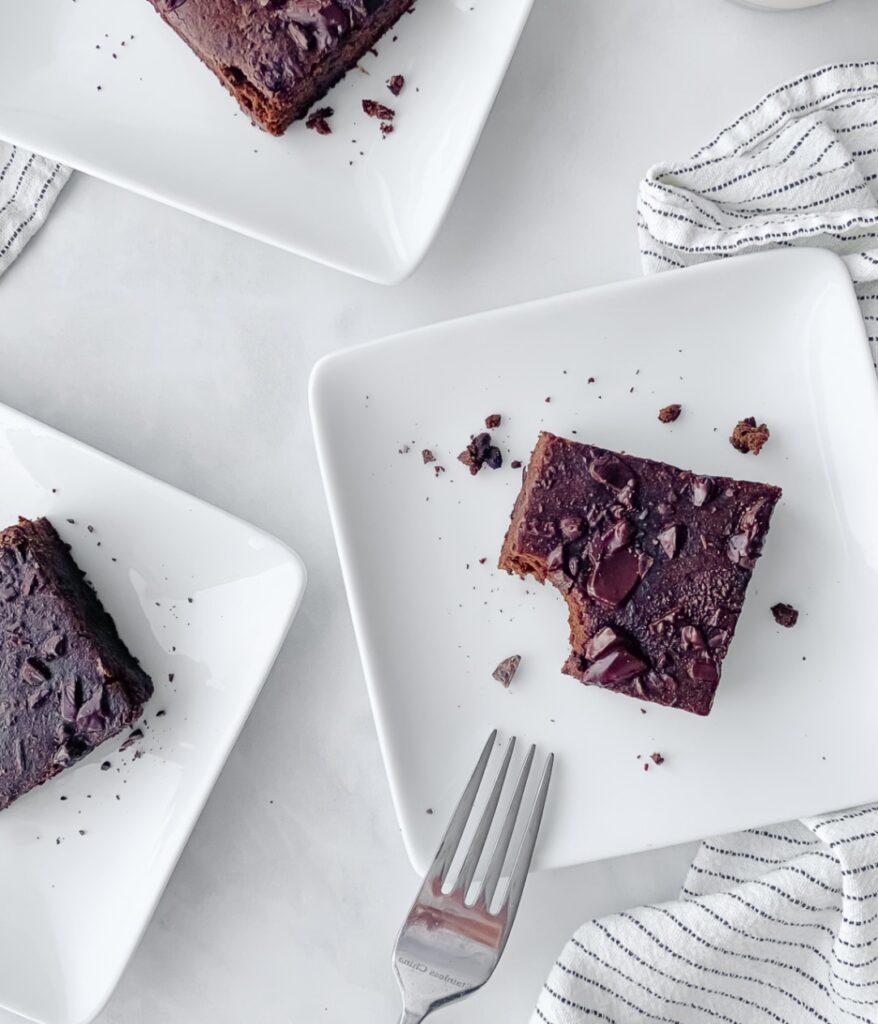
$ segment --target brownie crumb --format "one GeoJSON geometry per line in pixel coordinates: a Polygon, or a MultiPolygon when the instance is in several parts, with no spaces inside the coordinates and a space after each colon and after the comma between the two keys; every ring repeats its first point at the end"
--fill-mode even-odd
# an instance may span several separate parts
{"type": "Polygon", "coordinates": [[[376,101],[365,98],[362,102],[362,110],[369,116],[380,120],[389,122],[393,120],[395,116],[395,111],[387,106],[376,101]]]}
{"type": "Polygon", "coordinates": [[[650,770],[649,769],[649,764],[648,762],[644,762],[643,766],[643,770],[646,771],[650,770]]]}
{"type": "Polygon", "coordinates": [[[335,113],[332,107],[324,107],[314,112],[306,119],[305,124],[306,128],[316,131],[320,135],[327,135],[332,133],[332,129],[327,119],[335,113]]]}
{"type": "Polygon", "coordinates": [[[590,384],[594,384],[596,379],[592,376],[587,379],[587,383],[590,384]]]}
{"type": "Polygon", "coordinates": [[[641,714],[647,714],[647,710],[645,708],[641,707],[640,710],[641,714]]]}
{"type": "Polygon", "coordinates": [[[491,434],[484,432],[473,437],[468,445],[458,456],[458,460],[468,467],[471,475],[476,475],[485,464],[493,469],[498,469],[502,464],[502,454],[498,448],[491,444],[491,434]]]}
{"type": "Polygon", "coordinates": [[[393,123],[389,122],[382,122],[380,125],[380,130],[382,135],[386,136],[394,132],[394,127],[393,123]]]}
{"type": "Polygon", "coordinates": [[[436,465],[434,468],[434,473],[436,477],[445,472],[445,467],[441,465],[436,465]]]}
{"type": "Polygon", "coordinates": [[[521,659],[521,655],[513,655],[506,658],[498,664],[492,674],[494,679],[502,684],[504,688],[508,688],[520,664],[521,659]]]}
{"type": "Polygon", "coordinates": [[[432,808],[427,808],[426,810],[426,814],[429,815],[433,815],[433,813],[434,813],[432,808]]]}
{"type": "Polygon", "coordinates": [[[411,448],[407,445],[403,445],[398,451],[399,454],[408,454],[411,448]]]}
{"type": "Polygon", "coordinates": [[[165,709],[161,709],[156,712],[156,717],[161,717],[165,716],[167,712],[166,711],[165,709]]]}
{"type": "Polygon", "coordinates": [[[550,403],[552,399],[551,400],[551,396],[547,396],[544,398],[544,402],[546,403],[550,403]]]}
{"type": "Polygon", "coordinates": [[[106,771],[110,770],[112,766],[110,761],[106,760],[100,766],[102,771],[106,771]]]}
{"type": "Polygon", "coordinates": [[[664,763],[665,759],[663,755],[659,752],[654,752],[649,756],[655,765],[660,765],[664,763]]]}
{"type": "Polygon", "coordinates": [[[485,419],[485,426],[489,429],[494,429],[500,426],[502,419],[501,415],[496,413],[488,415],[485,419]]]}
{"type": "Polygon", "coordinates": [[[388,79],[386,83],[387,87],[394,96],[399,96],[405,84],[405,79],[403,75],[399,74],[395,74],[388,79]]]}
{"type": "Polygon", "coordinates": [[[139,740],[143,738],[143,731],[136,727],[129,735],[119,748],[119,752],[123,752],[139,740]]]}
{"type": "Polygon", "coordinates": [[[513,460],[510,464],[511,468],[516,469],[520,469],[523,463],[519,460],[513,460]]]}
{"type": "Polygon", "coordinates": [[[770,433],[768,427],[764,423],[757,426],[755,417],[748,417],[738,422],[729,438],[730,442],[734,448],[740,452],[758,455],[769,438],[770,433]]]}
{"type": "Polygon", "coordinates": [[[483,565],[487,562],[487,557],[483,557],[478,559],[479,563],[483,565]]]}
{"type": "Polygon", "coordinates": [[[658,412],[658,419],[663,423],[668,423],[676,421],[679,417],[681,413],[681,404],[671,404],[664,407],[658,412]]]}
{"type": "Polygon", "coordinates": [[[791,628],[796,625],[799,613],[797,609],[790,605],[785,603],[778,603],[771,607],[771,611],[777,623],[782,626],[787,628],[791,628]]]}
{"type": "Polygon", "coordinates": [[[435,461],[435,457],[433,453],[430,449],[424,449],[422,452],[422,457],[424,464],[431,463],[435,461]]]}

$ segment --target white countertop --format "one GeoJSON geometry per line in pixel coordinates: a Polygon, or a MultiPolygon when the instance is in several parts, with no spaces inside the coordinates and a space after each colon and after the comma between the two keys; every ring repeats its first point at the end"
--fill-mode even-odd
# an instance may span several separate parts
{"type": "MultiPolygon", "coordinates": [[[[0,283],[0,400],[257,524],[298,549],[311,578],[301,613],[121,985],[99,1019],[102,1024],[293,1024],[395,1021],[399,1003],[388,960],[394,935],[417,885],[398,836],[362,677],[310,437],[305,387],[311,365],[325,352],[428,322],[639,274],[633,204],[637,183],[648,164],[687,155],[774,85],[822,63],[877,56],[877,0],[843,0],[796,14],[761,13],[721,0],[538,0],[461,192],[432,252],[410,280],[390,290],[349,278],[83,176],[75,175],[44,229],[0,283]]],[[[484,1020],[526,1021],[553,958],[572,930],[586,918],[675,895],[692,852],[690,846],[532,877],[504,960],[488,987],[436,1019],[469,1024],[484,1020]]]]}

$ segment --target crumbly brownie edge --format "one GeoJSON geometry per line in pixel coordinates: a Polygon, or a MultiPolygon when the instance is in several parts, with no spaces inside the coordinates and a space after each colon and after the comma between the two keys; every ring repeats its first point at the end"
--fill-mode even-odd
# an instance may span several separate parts
{"type": "Polygon", "coordinates": [[[222,64],[179,29],[173,11],[156,10],[160,16],[214,74],[237,101],[242,110],[258,125],[273,136],[281,136],[293,122],[305,116],[312,105],[323,97],[361,58],[413,4],[415,0],[390,0],[361,28],[354,31],[345,44],[329,57],[319,73],[303,78],[289,94],[276,96],[266,95],[238,69],[222,64]]]}
{"type": "Polygon", "coordinates": [[[546,448],[554,436],[544,430],[539,436],[530,458],[521,488],[514,504],[511,520],[502,545],[498,568],[512,574],[518,574],[522,579],[530,575],[543,584],[546,579],[545,569],[540,561],[529,559],[516,553],[519,535],[523,527],[523,519],[533,488],[540,478],[546,448]]]}

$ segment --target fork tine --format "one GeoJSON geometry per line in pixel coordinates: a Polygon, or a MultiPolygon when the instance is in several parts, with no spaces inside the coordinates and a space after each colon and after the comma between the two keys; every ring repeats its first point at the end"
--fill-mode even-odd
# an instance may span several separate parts
{"type": "Polygon", "coordinates": [[[465,896],[470,887],[493,820],[507,773],[516,740],[514,736],[509,742],[505,756],[491,793],[469,847],[454,887],[465,896]]]}
{"type": "Polygon", "coordinates": [[[497,734],[496,728],[491,733],[483,749],[473,773],[462,795],[432,863],[425,878],[425,885],[437,879],[444,880],[459,845],[485,771],[497,734]]]}
{"type": "Polygon", "coordinates": [[[537,837],[539,832],[553,767],[554,754],[550,754],[545,765],[529,820],[517,854],[510,878],[508,890],[499,912],[506,911],[506,926],[507,934],[513,923],[527,878],[537,837]]]}
{"type": "Polygon", "coordinates": [[[486,907],[490,907],[500,878],[517,819],[536,749],[532,744],[520,773],[519,778],[501,833],[498,838],[484,882],[482,892],[482,898],[486,907]]]}

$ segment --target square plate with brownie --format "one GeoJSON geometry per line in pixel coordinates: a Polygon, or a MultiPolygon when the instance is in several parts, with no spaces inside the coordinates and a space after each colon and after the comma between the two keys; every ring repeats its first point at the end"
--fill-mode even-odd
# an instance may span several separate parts
{"type": "Polygon", "coordinates": [[[314,370],[311,399],[317,444],[366,676],[404,839],[416,868],[424,869],[456,796],[444,770],[493,727],[556,751],[558,787],[548,810],[539,863],[557,867],[871,800],[878,789],[878,764],[865,759],[878,706],[869,621],[878,587],[878,545],[870,512],[878,501],[878,472],[869,441],[878,431],[878,388],[856,299],[842,262],[823,251],[803,250],[739,258],[437,325],[328,357],[314,370]]]}
{"type": "Polygon", "coordinates": [[[0,136],[94,175],[312,259],[381,283],[394,283],[412,271],[429,248],[456,193],[534,0],[425,0],[409,12],[410,0],[134,0],[27,0],[0,32],[0,136]],[[311,130],[299,119],[279,139],[251,125],[250,114],[276,133],[309,108],[312,114],[329,107],[333,114],[316,118],[311,130]],[[354,68],[324,97],[324,89],[356,59],[363,71],[354,68]]]}
{"type": "Polygon", "coordinates": [[[296,554],[263,532],[0,405],[0,597],[0,904],[0,1007],[42,1024],[82,1024],[93,1019],[109,996],[136,945],[278,651],[303,591],[305,573],[296,554]]]}

